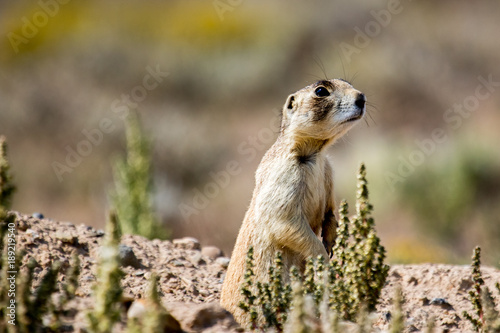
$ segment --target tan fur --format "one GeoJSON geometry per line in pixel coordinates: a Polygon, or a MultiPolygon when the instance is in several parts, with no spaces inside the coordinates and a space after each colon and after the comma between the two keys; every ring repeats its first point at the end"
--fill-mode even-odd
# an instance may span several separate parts
{"type": "Polygon", "coordinates": [[[306,257],[322,255],[328,258],[336,236],[335,206],[333,188],[332,168],[325,154],[325,149],[344,134],[364,113],[365,96],[344,80],[334,79],[326,81],[319,81],[289,96],[283,108],[283,116],[280,134],[277,140],[264,156],[256,172],[256,184],[250,206],[246,214],[237,238],[222,289],[221,300],[222,306],[232,313],[239,323],[247,324],[249,317],[237,306],[242,299],[240,290],[244,277],[246,256],[249,246],[254,247],[254,272],[257,280],[266,281],[269,267],[273,262],[276,251],[282,251],[285,275],[284,280],[288,282],[288,270],[294,265],[302,270],[306,257]],[[329,96],[318,96],[317,90],[321,87],[328,90],[329,96]],[[322,235],[322,241],[317,237],[322,235]]]}

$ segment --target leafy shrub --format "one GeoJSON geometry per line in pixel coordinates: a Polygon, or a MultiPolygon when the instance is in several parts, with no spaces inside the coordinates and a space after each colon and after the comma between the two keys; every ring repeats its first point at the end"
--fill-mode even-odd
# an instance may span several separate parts
{"type": "MultiPolygon", "coordinates": [[[[255,277],[253,270],[253,248],[248,249],[244,284],[241,290],[243,299],[238,306],[250,315],[250,328],[264,330],[271,327],[282,333],[292,306],[293,310],[290,321],[303,325],[306,317],[314,321],[310,313],[319,314],[323,312],[323,316],[329,316],[328,311],[336,314],[332,318],[339,316],[343,319],[353,321],[358,317],[364,318],[362,312],[374,311],[387,277],[389,266],[385,264],[385,250],[375,232],[374,221],[371,215],[373,208],[369,201],[365,166],[361,165],[358,176],[358,185],[356,215],[349,219],[347,203],[343,201],[340,208],[340,219],[337,231],[336,243],[333,249],[333,256],[329,263],[325,265],[325,257],[308,258],[303,277],[294,266],[289,272],[294,285],[292,298],[292,287],[283,283],[283,266],[280,252],[276,253],[274,263],[269,270],[268,282],[261,282],[262,277],[255,277]],[[326,304],[327,310],[320,311],[322,303],[326,304]],[[259,314],[264,318],[263,322],[259,321],[259,314]],[[303,306],[308,309],[304,313],[303,306]]],[[[299,333],[298,325],[290,325],[299,333]]]]}
{"type": "Polygon", "coordinates": [[[169,233],[159,222],[154,214],[152,206],[152,186],[151,163],[149,142],[141,129],[138,114],[132,113],[127,117],[126,127],[127,149],[127,156],[126,160],[121,159],[117,160],[114,169],[115,188],[111,195],[111,200],[117,215],[120,228],[123,233],[140,235],[150,239],[155,238],[164,239],[168,238],[169,233]]]}
{"type": "Polygon", "coordinates": [[[87,313],[87,317],[90,328],[92,332],[101,333],[107,333],[112,331],[114,324],[120,320],[120,311],[122,291],[121,280],[124,274],[120,268],[120,264],[118,246],[121,238],[119,233],[117,217],[114,213],[110,213],[109,219],[107,225],[105,244],[100,249],[100,256],[97,271],[97,281],[100,281],[94,285],[94,297],[95,305],[93,310],[87,313]]]}
{"type": "MultiPolygon", "coordinates": [[[[471,266],[472,268],[472,274],[473,288],[469,292],[470,299],[474,309],[474,316],[465,311],[463,312],[463,316],[470,321],[474,328],[478,332],[500,332],[500,314],[495,308],[495,301],[488,287],[483,288],[484,282],[480,268],[481,264],[481,249],[479,246],[474,249],[471,266]]],[[[500,284],[496,282],[496,287],[500,295],[500,284]]]]}

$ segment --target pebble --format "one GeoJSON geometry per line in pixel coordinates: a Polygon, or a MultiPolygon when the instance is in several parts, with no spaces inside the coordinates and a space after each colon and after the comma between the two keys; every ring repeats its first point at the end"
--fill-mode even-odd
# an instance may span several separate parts
{"type": "Polygon", "coordinates": [[[181,249],[192,250],[200,250],[201,246],[198,240],[192,237],[183,237],[185,238],[178,239],[174,239],[173,242],[174,246],[181,249]]]}
{"type": "Polygon", "coordinates": [[[172,263],[173,266],[178,267],[183,267],[184,265],[183,263],[177,260],[173,260],[172,263]]]}
{"type": "Polygon", "coordinates": [[[145,301],[141,299],[140,299],[133,302],[127,312],[127,316],[129,319],[134,318],[141,318],[145,315],[146,311],[145,301]]]}
{"type": "Polygon", "coordinates": [[[215,323],[222,321],[224,322],[224,326],[228,328],[235,329],[238,327],[232,315],[220,306],[219,302],[195,304],[181,303],[177,302],[168,304],[167,305],[167,309],[171,314],[173,316],[183,324],[182,327],[189,332],[200,332],[205,331],[209,328],[213,327],[215,323]]]}
{"type": "Polygon", "coordinates": [[[26,221],[22,219],[17,221],[17,229],[22,231],[26,231],[27,229],[31,227],[31,225],[26,221]]]}
{"type": "Polygon", "coordinates": [[[418,285],[418,279],[412,276],[412,278],[411,276],[408,280],[408,284],[413,284],[414,286],[418,285]]]}
{"type": "Polygon", "coordinates": [[[230,259],[226,257],[220,257],[218,258],[214,261],[222,267],[226,269],[229,265],[230,261],[230,259]]]}
{"type": "Polygon", "coordinates": [[[441,298],[433,298],[430,302],[431,305],[436,305],[448,307],[446,306],[452,306],[445,300],[447,299],[441,298]]]}
{"type": "Polygon", "coordinates": [[[473,281],[469,278],[464,278],[460,283],[459,287],[457,288],[461,291],[468,291],[473,285],[473,281]]]}
{"type": "Polygon", "coordinates": [[[206,297],[210,295],[210,294],[207,290],[201,289],[200,291],[199,289],[199,294],[204,297],[206,297]]]}
{"type": "Polygon", "coordinates": [[[195,266],[197,266],[204,263],[204,260],[202,258],[202,254],[200,252],[196,252],[193,256],[189,257],[189,261],[195,266]]]}
{"type": "Polygon", "coordinates": [[[31,229],[27,229],[26,232],[29,235],[34,239],[36,239],[40,238],[40,237],[39,233],[31,229]]]}
{"type": "Polygon", "coordinates": [[[69,228],[73,228],[72,229],[76,228],[74,224],[75,223],[69,222],[61,222],[61,224],[69,228]]]}
{"type": "MultiPolygon", "coordinates": [[[[145,300],[140,299],[134,301],[127,312],[127,316],[129,319],[133,318],[138,319],[140,323],[145,316],[148,311],[149,313],[152,309],[151,305],[145,300]]],[[[175,333],[179,332],[179,333],[183,332],[180,324],[178,320],[168,313],[165,314],[165,319],[163,322],[163,327],[158,331],[163,332],[170,332],[175,333]]]]}
{"type": "Polygon", "coordinates": [[[420,330],[416,327],[413,325],[409,325],[407,329],[409,333],[410,332],[419,332],[420,330]]]}
{"type": "Polygon", "coordinates": [[[218,248],[214,246],[206,246],[201,249],[201,254],[206,257],[207,257],[212,260],[215,260],[223,255],[222,251],[218,248]]]}
{"type": "Polygon", "coordinates": [[[44,219],[44,215],[42,213],[36,212],[32,214],[32,217],[39,219],[44,219]]]}
{"type": "Polygon", "coordinates": [[[119,256],[121,264],[123,267],[130,266],[135,268],[139,268],[142,266],[141,265],[134,252],[132,248],[131,247],[126,245],[120,244],[119,247],[119,256]]]}
{"type": "Polygon", "coordinates": [[[77,237],[72,235],[68,233],[61,232],[57,232],[54,237],[58,240],[59,240],[63,243],[71,244],[72,245],[76,243],[77,243],[77,237]]]}

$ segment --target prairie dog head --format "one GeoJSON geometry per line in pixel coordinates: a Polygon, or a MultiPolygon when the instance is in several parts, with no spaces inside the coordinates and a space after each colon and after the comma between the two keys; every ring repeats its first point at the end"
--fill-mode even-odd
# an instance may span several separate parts
{"type": "Polygon", "coordinates": [[[344,80],[340,79],[334,79],[319,81],[296,92],[288,97],[283,109],[283,116],[281,128],[281,132],[288,132],[296,137],[333,141],[341,137],[346,132],[359,120],[364,116],[366,99],[365,95],[354,88],[351,84],[344,80]]]}

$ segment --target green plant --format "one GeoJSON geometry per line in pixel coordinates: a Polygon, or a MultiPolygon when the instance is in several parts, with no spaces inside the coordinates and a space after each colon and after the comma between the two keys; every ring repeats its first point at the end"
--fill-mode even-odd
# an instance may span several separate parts
{"type": "Polygon", "coordinates": [[[165,228],[158,221],[153,212],[152,197],[151,159],[150,154],[150,143],[144,134],[137,114],[131,113],[128,117],[126,122],[127,156],[125,160],[119,158],[116,162],[113,169],[115,187],[110,195],[112,204],[118,217],[120,228],[123,233],[141,235],[150,239],[155,238],[164,239],[168,238],[169,234],[165,228]]]}
{"type": "MultiPolygon", "coordinates": [[[[57,276],[61,267],[60,262],[56,261],[49,267],[40,284],[32,296],[31,292],[31,288],[33,276],[33,271],[37,264],[35,260],[31,258],[27,266],[28,268],[21,278],[18,284],[19,295],[18,300],[18,321],[22,332],[40,332],[44,331],[45,325],[41,324],[43,316],[48,313],[54,315],[54,308],[50,297],[57,291],[57,276]]],[[[52,324],[57,327],[57,322],[52,324]]]]}
{"type": "MultiPolygon", "coordinates": [[[[3,277],[2,281],[6,281],[8,268],[7,267],[8,263],[7,256],[7,248],[4,248],[4,244],[8,242],[7,235],[9,232],[13,238],[14,237],[15,231],[15,215],[9,211],[12,200],[12,198],[16,188],[12,180],[9,162],[7,158],[7,144],[4,136],[0,136],[0,254],[2,258],[0,261],[0,271],[2,272],[1,276],[3,277]]],[[[7,286],[0,283],[0,315],[3,319],[3,311],[7,301],[6,294],[7,286]]]]}
{"type": "Polygon", "coordinates": [[[362,163],[358,175],[358,187],[356,205],[356,214],[352,219],[348,218],[348,207],[346,202],[342,202],[339,213],[340,217],[337,240],[333,250],[333,256],[329,266],[329,280],[330,306],[346,320],[354,320],[361,306],[365,305],[368,312],[374,311],[390,267],[384,263],[385,257],[385,249],[381,244],[374,227],[374,219],[370,216],[373,208],[368,199],[368,191],[365,167],[362,163]]]}
{"type": "Polygon", "coordinates": [[[476,317],[474,317],[465,311],[463,312],[463,316],[471,322],[475,330],[479,332],[484,324],[482,323],[483,317],[483,311],[481,299],[482,287],[484,283],[480,269],[481,262],[480,261],[480,255],[481,251],[480,247],[475,247],[473,254],[471,268],[472,266],[472,273],[473,289],[469,293],[470,299],[474,309],[476,317]]]}
{"type": "Polygon", "coordinates": [[[273,327],[279,332],[283,332],[283,326],[286,321],[291,299],[291,287],[283,285],[283,266],[281,253],[277,251],[273,266],[272,264],[269,269],[269,282],[254,281],[255,277],[253,270],[253,247],[250,247],[247,253],[245,280],[241,289],[243,300],[239,303],[239,307],[249,314],[250,322],[250,328],[265,330],[266,328],[273,327]],[[265,319],[263,323],[258,320],[259,312],[265,319]]]}
{"type": "Polygon", "coordinates": [[[95,304],[94,309],[87,313],[87,317],[90,328],[92,332],[102,333],[111,332],[114,324],[120,320],[120,311],[122,291],[121,282],[123,275],[120,265],[118,250],[118,245],[120,241],[120,233],[118,227],[118,220],[116,214],[110,213],[109,219],[107,224],[105,244],[100,248],[100,254],[97,271],[97,281],[100,281],[94,287],[94,298],[95,304]]]}
{"type": "Polygon", "coordinates": [[[291,307],[290,319],[285,326],[285,331],[288,333],[303,333],[314,332],[314,328],[318,323],[316,311],[315,302],[311,294],[305,293],[304,287],[305,283],[301,283],[299,279],[293,282],[293,295],[291,307]]]}
{"type": "Polygon", "coordinates": [[[75,297],[75,293],[78,287],[78,279],[81,271],[80,268],[80,260],[76,251],[74,251],[72,257],[71,265],[67,273],[67,277],[66,282],[63,286],[63,298],[61,302],[63,304],[69,300],[73,299],[75,297]]]}
{"type": "MultiPolygon", "coordinates": [[[[495,301],[488,287],[484,287],[484,282],[480,268],[481,264],[481,249],[478,245],[474,250],[472,258],[472,274],[473,288],[469,293],[470,299],[474,309],[474,316],[463,310],[463,316],[470,321],[474,328],[478,332],[500,332],[500,315],[495,308],[495,301]]],[[[496,285],[500,295],[500,288],[498,282],[496,285]]]]}
{"type": "Polygon", "coordinates": [[[403,332],[404,328],[404,318],[402,304],[403,306],[403,297],[402,293],[401,286],[400,286],[396,288],[395,295],[393,302],[394,310],[394,314],[392,317],[390,328],[390,333],[394,333],[403,332]]]}
{"type": "Polygon", "coordinates": [[[6,140],[4,136],[0,136],[0,210],[0,214],[4,215],[6,213],[2,210],[9,210],[12,201],[13,193],[15,192],[16,188],[12,181],[12,177],[10,173],[10,167],[9,163],[7,159],[7,145],[6,140]]]}
{"type": "MultiPolygon", "coordinates": [[[[7,274],[7,271],[19,272],[21,259],[24,255],[23,251],[16,252],[14,263],[11,260],[7,261],[7,251],[3,251],[2,268],[1,273],[2,281],[6,281],[9,276],[9,283],[0,283],[2,302],[0,307],[4,321],[14,325],[8,325],[7,329],[19,332],[44,332],[48,330],[57,331],[60,326],[59,317],[67,300],[74,297],[74,291],[77,285],[79,268],[71,268],[68,273],[68,281],[61,286],[64,295],[57,305],[53,301],[53,295],[58,292],[57,283],[57,278],[60,271],[61,265],[59,261],[54,261],[52,265],[47,269],[38,286],[33,292],[33,287],[34,269],[38,264],[34,258],[30,258],[27,263],[24,271],[18,275],[7,274]],[[12,279],[15,280],[16,289],[15,296],[16,305],[15,309],[6,308],[13,300],[13,293],[6,294],[12,279]],[[5,263],[8,263],[8,268],[3,269],[5,263]]],[[[75,255],[72,262],[73,267],[79,266],[77,256],[75,255]]],[[[4,332],[6,327],[0,326],[4,332]]]]}
{"type": "Polygon", "coordinates": [[[327,266],[323,257],[308,258],[302,277],[295,266],[291,268],[290,275],[294,285],[292,298],[292,289],[283,277],[283,266],[280,252],[276,253],[274,264],[270,267],[267,281],[262,277],[256,277],[253,270],[253,247],[248,248],[245,277],[241,290],[243,299],[239,305],[250,316],[249,328],[264,330],[271,327],[281,333],[285,327],[293,327],[293,332],[307,332],[317,324],[318,314],[332,331],[339,329],[339,319],[354,321],[357,319],[361,329],[365,329],[369,321],[367,313],[374,311],[387,277],[389,266],[385,264],[385,250],[375,232],[374,221],[371,215],[373,208],[369,202],[365,168],[362,164],[359,170],[356,215],[349,220],[347,203],[343,201],[340,208],[340,219],[337,231],[337,238],[333,250],[333,257],[327,266]],[[295,324],[286,324],[288,317],[290,322],[295,324]],[[289,317],[288,312],[293,309],[289,317]]]}
{"type": "Polygon", "coordinates": [[[16,188],[12,180],[9,162],[7,158],[7,144],[4,136],[0,136],[0,279],[0,331],[12,330],[12,326],[5,326],[9,321],[15,323],[15,311],[12,318],[7,315],[13,311],[11,303],[14,299],[9,290],[11,285],[16,283],[17,274],[12,281],[12,277],[8,271],[18,271],[19,265],[19,252],[17,255],[10,246],[5,246],[5,244],[10,244],[8,239],[12,240],[15,236],[15,215],[8,211],[12,202],[12,198],[16,188]]]}

